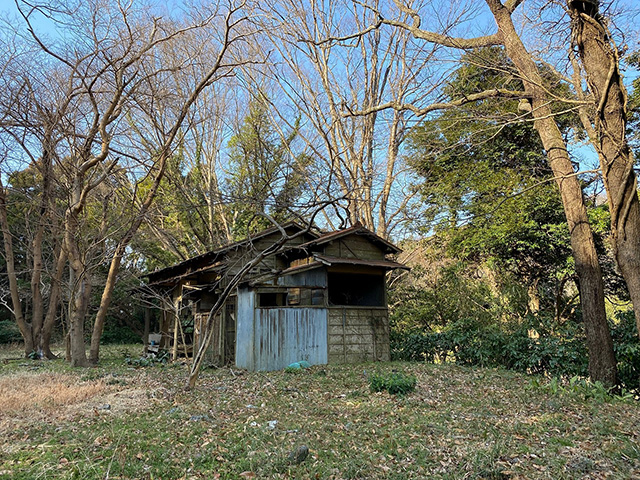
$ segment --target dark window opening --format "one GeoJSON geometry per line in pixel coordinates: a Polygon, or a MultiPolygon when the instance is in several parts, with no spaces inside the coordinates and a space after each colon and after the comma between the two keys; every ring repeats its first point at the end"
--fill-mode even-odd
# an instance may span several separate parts
{"type": "Polygon", "coordinates": [[[282,292],[264,292],[258,294],[258,305],[260,308],[267,307],[278,307],[286,305],[285,298],[286,300],[286,293],[282,292]]]}
{"type": "Polygon", "coordinates": [[[384,284],[385,280],[383,275],[350,274],[342,273],[330,273],[328,275],[328,285],[329,301],[330,305],[359,306],[385,306],[385,295],[384,284]]]}

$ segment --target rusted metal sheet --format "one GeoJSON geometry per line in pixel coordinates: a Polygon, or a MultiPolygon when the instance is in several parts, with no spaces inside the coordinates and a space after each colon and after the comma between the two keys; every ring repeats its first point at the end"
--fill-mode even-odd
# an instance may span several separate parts
{"type": "Polygon", "coordinates": [[[323,308],[259,308],[255,310],[253,362],[253,368],[245,367],[254,370],[276,370],[281,369],[294,362],[305,360],[311,364],[326,364],[328,359],[327,338],[327,310],[323,308]]]}

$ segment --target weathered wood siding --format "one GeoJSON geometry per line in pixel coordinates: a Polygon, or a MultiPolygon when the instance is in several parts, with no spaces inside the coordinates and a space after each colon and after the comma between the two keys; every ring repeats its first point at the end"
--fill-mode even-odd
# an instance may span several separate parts
{"type": "Polygon", "coordinates": [[[330,243],[325,246],[324,253],[325,255],[344,258],[353,258],[367,260],[385,260],[385,254],[377,247],[364,237],[354,234],[330,243]]]}
{"type": "Polygon", "coordinates": [[[386,308],[342,307],[329,307],[328,343],[328,363],[356,363],[366,361],[389,361],[389,333],[388,312],[386,308]]]}
{"type": "Polygon", "coordinates": [[[285,286],[300,286],[323,287],[327,287],[327,272],[325,267],[319,268],[313,270],[291,275],[283,276],[278,278],[278,284],[285,286]]]}
{"type": "MultiPolygon", "coordinates": [[[[264,308],[255,310],[254,335],[253,351],[246,357],[251,357],[254,361],[239,365],[250,370],[267,371],[281,369],[294,362],[304,360],[312,364],[327,364],[327,310],[323,308],[289,308],[264,308]]],[[[241,353],[237,350],[237,362],[241,353]]]]}

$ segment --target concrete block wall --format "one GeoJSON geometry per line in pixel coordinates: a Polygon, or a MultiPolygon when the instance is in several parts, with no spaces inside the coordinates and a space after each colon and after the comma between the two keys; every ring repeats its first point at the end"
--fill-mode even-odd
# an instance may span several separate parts
{"type": "Polygon", "coordinates": [[[386,308],[342,307],[330,307],[328,322],[328,363],[355,363],[369,361],[389,361],[389,333],[388,312],[386,308]]]}

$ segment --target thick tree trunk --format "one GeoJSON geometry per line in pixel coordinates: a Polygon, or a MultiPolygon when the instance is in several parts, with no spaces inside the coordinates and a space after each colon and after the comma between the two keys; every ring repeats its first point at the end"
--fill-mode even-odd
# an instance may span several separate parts
{"type": "Polygon", "coordinates": [[[570,232],[572,252],[575,260],[589,356],[589,372],[592,379],[608,386],[616,385],[618,381],[616,361],[605,311],[603,280],[591,229],[589,224],[581,187],[568,154],[566,144],[556,123],[549,105],[549,98],[543,87],[544,83],[537,66],[516,32],[511,17],[511,11],[498,0],[486,0],[495,18],[503,44],[508,55],[520,73],[531,102],[534,127],[540,136],[550,165],[557,180],[570,232]]]}
{"type": "Polygon", "coordinates": [[[31,275],[32,311],[31,320],[33,327],[33,333],[34,341],[37,345],[38,355],[42,355],[42,351],[40,347],[42,342],[41,336],[42,332],[44,317],[44,301],[40,286],[42,279],[43,262],[42,255],[42,245],[44,233],[44,224],[41,216],[36,234],[32,243],[33,267],[31,275]]]}
{"type": "Polygon", "coordinates": [[[596,7],[588,2],[569,1],[569,6],[572,19],[572,39],[578,50],[586,76],[587,84],[594,98],[595,108],[591,121],[595,138],[591,139],[598,153],[611,214],[611,230],[614,255],[618,266],[626,282],[633,305],[639,335],[640,333],[640,203],[638,199],[636,176],[633,167],[634,159],[626,138],[627,118],[626,104],[627,96],[619,68],[619,58],[607,28],[596,7]]]}
{"type": "Polygon", "coordinates": [[[88,361],[86,355],[84,337],[84,321],[89,303],[91,286],[86,272],[76,272],[74,273],[75,281],[73,296],[70,301],[69,311],[69,336],[70,358],[71,366],[78,367],[83,367],[88,365],[88,361]]]}
{"type": "Polygon", "coordinates": [[[89,303],[91,286],[89,274],[86,270],[80,250],[77,237],[79,228],[78,215],[82,208],[81,182],[76,179],[74,202],[65,215],[65,233],[64,246],[69,262],[69,280],[70,294],[68,310],[69,328],[69,340],[70,362],[72,366],[88,366],[84,338],[84,322],[89,303]]]}

